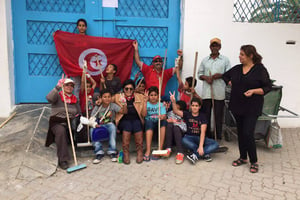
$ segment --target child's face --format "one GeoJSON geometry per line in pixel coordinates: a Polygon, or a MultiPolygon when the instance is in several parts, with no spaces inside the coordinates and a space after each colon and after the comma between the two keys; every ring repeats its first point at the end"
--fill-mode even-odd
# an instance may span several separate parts
{"type": "Polygon", "coordinates": [[[91,83],[87,83],[87,93],[90,93],[91,91],[92,86],[91,83]]]}
{"type": "Polygon", "coordinates": [[[79,32],[79,34],[86,34],[86,30],[87,28],[84,22],[82,21],[81,20],[78,24],[77,28],[79,32]]]}
{"type": "Polygon", "coordinates": [[[176,108],[179,110],[181,110],[179,105],[177,104],[176,103],[176,108]]]}
{"type": "Polygon", "coordinates": [[[191,107],[191,111],[194,115],[195,114],[199,113],[199,111],[201,107],[197,102],[192,102],[191,107]]]}
{"type": "Polygon", "coordinates": [[[145,90],[145,84],[142,83],[142,85],[141,83],[137,89],[139,92],[144,92],[145,90]]]}
{"type": "Polygon", "coordinates": [[[186,80],[183,88],[183,89],[187,90],[190,89],[189,85],[187,81],[186,80]]]}
{"type": "Polygon", "coordinates": [[[111,103],[112,97],[111,99],[111,94],[109,93],[104,93],[101,98],[102,102],[102,103],[107,105],[111,103]]]}
{"type": "Polygon", "coordinates": [[[149,102],[152,103],[157,103],[158,101],[158,94],[156,92],[152,91],[149,95],[149,102]]]}
{"type": "Polygon", "coordinates": [[[114,74],[115,73],[114,66],[112,65],[108,65],[106,69],[106,73],[109,74],[114,74]]]}

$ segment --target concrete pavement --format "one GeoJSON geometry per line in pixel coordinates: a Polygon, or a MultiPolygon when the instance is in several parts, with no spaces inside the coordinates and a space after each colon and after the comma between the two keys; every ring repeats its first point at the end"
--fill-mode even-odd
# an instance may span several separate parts
{"type": "MultiPolygon", "coordinates": [[[[92,164],[93,156],[82,156],[78,158],[79,162],[87,165],[86,169],[68,174],[60,168],[49,177],[42,169],[38,172],[29,170],[24,172],[25,178],[18,176],[16,171],[22,169],[21,165],[11,165],[22,158],[25,162],[28,158],[24,153],[35,129],[43,129],[36,125],[39,118],[43,118],[40,114],[36,113],[31,117],[19,115],[17,119],[24,118],[20,126],[17,121],[12,121],[4,127],[6,131],[0,130],[0,199],[95,199],[194,199],[285,199],[289,200],[300,199],[300,149],[300,129],[283,129],[283,149],[267,149],[264,144],[259,142],[257,145],[260,168],[258,174],[250,174],[248,165],[243,165],[239,167],[232,167],[231,162],[238,157],[238,149],[236,140],[229,142],[222,141],[223,145],[230,147],[227,153],[212,154],[213,162],[199,161],[196,165],[192,165],[185,159],[184,163],[176,166],[174,153],[171,158],[135,164],[135,152],[131,152],[131,164],[127,165],[111,162],[108,156],[101,163],[96,165],[92,164]],[[38,173],[43,175],[30,176],[31,173],[38,173]],[[21,145],[21,140],[27,140],[26,144],[21,145]],[[9,133],[8,128],[13,129],[9,133]]],[[[51,149],[48,155],[51,161],[51,156],[55,149],[51,149]]],[[[85,150],[91,155],[91,150],[85,150]]],[[[34,147],[30,147],[35,153],[34,147]]]]}

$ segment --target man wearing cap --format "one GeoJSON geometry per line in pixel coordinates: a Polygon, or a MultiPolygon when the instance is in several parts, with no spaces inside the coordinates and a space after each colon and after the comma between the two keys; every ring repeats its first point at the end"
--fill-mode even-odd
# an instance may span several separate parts
{"type": "Polygon", "coordinates": [[[211,116],[212,102],[212,98],[214,101],[214,112],[216,128],[217,139],[222,139],[222,124],[224,105],[225,93],[225,89],[226,85],[222,78],[223,73],[225,73],[231,66],[228,58],[220,54],[219,52],[221,48],[221,40],[218,38],[214,38],[210,40],[210,46],[211,54],[203,59],[198,70],[198,75],[199,79],[203,81],[202,93],[203,105],[203,109],[206,113],[207,118],[208,122],[207,126],[206,135],[211,138],[213,137],[210,131],[211,129],[210,122],[211,116]],[[210,94],[212,90],[213,94],[210,94]]]}
{"type": "MultiPolygon", "coordinates": [[[[151,86],[155,86],[159,89],[159,81],[158,77],[162,77],[162,71],[163,61],[161,56],[157,55],[153,58],[151,67],[147,65],[141,61],[140,60],[137,41],[134,41],[133,44],[135,50],[134,57],[137,65],[140,69],[145,79],[146,85],[146,89],[150,88],[151,86]]],[[[161,96],[164,96],[165,92],[165,90],[168,80],[172,77],[175,72],[175,67],[167,69],[164,70],[162,86],[161,91],[161,96]]],[[[183,69],[182,68],[182,62],[179,62],[179,70],[183,69]]],[[[177,51],[180,52],[181,54],[181,51],[177,51]]]]}

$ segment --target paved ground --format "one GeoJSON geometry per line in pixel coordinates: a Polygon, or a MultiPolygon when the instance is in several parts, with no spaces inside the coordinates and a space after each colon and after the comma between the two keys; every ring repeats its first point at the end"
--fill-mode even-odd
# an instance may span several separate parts
{"type": "MultiPolygon", "coordinates": [[[[28,148],[33,149],[31,139],[40,133],[33,131],[41,128],[36,126],[38,119],[43,119],[37,113],[33,112],[35,114],[17,115],[16,119],[20,122],[12,121],[0,131],[0,155],[1,159],[0,168],[0,199],[72,199],[173,199],[247,199],[251,200],[260,199],[285,199],[289,200],[300,199],[300,149],[300,129],[283,129],[283,135],[284,145],[282,149],[266,149],[263,143],[258,143],[258,152],[260,171],[256,174],[250,174],[248,164],[236,168],[231,166],[231,162],[238,157],[238,152],[236,140],[221,143],[229,147],[229,152],[211,155],[214,160],[209,163],[200,160],[196,165],[191,165],[187,160],[181,165],[175,165],[175,154],[171,158],[139,164],[135,164],[135,152],[131,153],[131,164],[127,165],[116,163],[112,163],[107,156],[99,165],[92,164],[92,156],[79,156],[79,162],[87,165],[86,169],[68,174],[64,171],[59,169],[51,176],[42,175],[38,178],[29,175],[36,172],[24,170],[24,176],[17,176],[22,169],[22,165],[13,164],[16,160],[23,159],[23,163],[31,157],[24,153],[28,148]],[[26,144],[17,146],[26,139],[26,144]],[[9,147],[15,147],[13,152],[9,147]],[[27,117],[33,115],[32,120],[27,117]]],[[[55,149],[49,149],[49,161],[55,149]]],[[[91,150],[85,150],[87,155],[91,155],[91,150]]],[[[44,161],[39,161],[41,165],[44,161]]]]}

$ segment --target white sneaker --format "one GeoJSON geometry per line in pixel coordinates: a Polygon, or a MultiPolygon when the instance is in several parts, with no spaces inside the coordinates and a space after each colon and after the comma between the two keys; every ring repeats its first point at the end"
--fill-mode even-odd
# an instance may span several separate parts
{"type": "Polygon", "coordinates": [[[198,161],[198,159],[197,155],[193,153],[193,154],[187,156],[187,157],[193,165],[194,164],[198,161]]]}
{"type": "Polygon", "coordinates": [[[99,154],[97,154],[95,159],[93,160],[93,164],[97,164],[101,162],[101,161],[104,156],[105,155],[99,154]]]}

